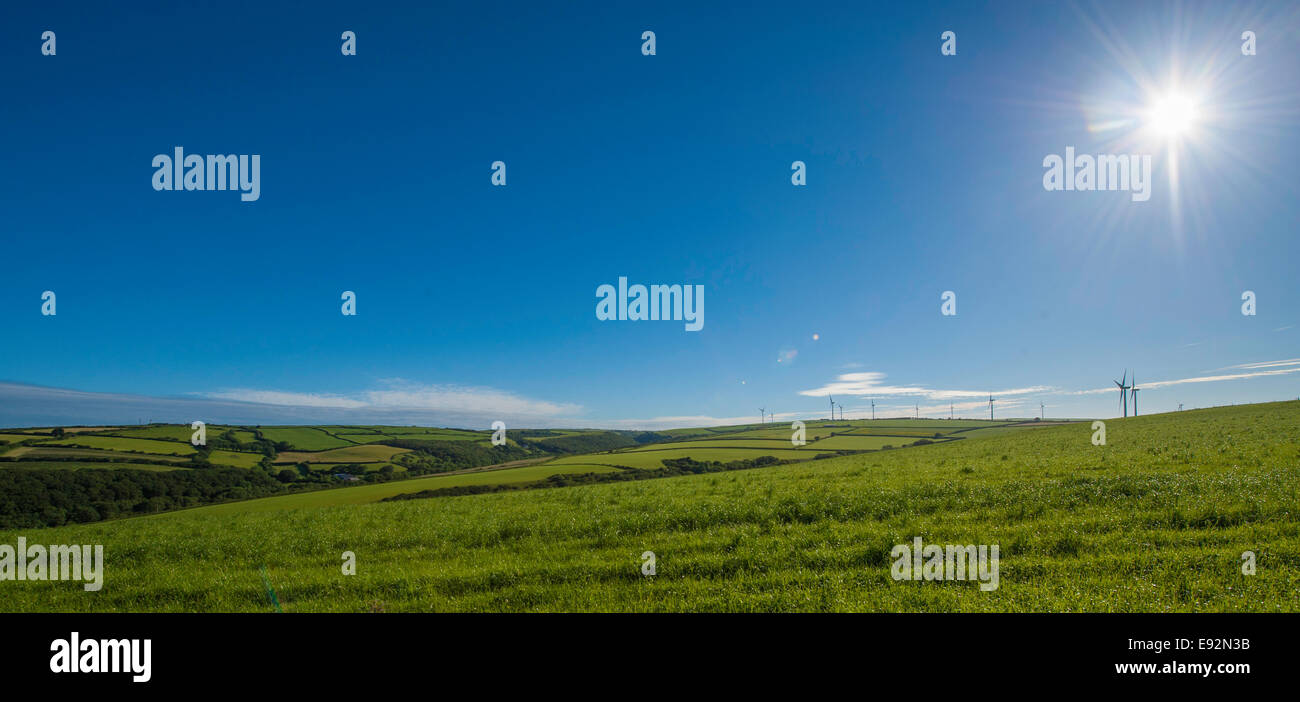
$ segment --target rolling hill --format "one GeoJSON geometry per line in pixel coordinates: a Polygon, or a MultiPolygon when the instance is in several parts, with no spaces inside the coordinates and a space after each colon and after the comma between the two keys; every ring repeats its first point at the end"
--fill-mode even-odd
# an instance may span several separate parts
{"type": "MultiPolygon", "coordinates": [[[[332,493],[344,495],[396,483],[247,501],[126,520],[0,533],[0,544],[22,535],[45,543],[104,544],[107,562],[104,590],[91,596],[74,583],[7,582],[7,611],[271,611],[259,572],[264,565],[285,611],[1295,611],[1300,605],[1300,402],[1218,408],[1107,421],[1107,445],[1093,446],[1088,424],[1064,424],[745,470],[721,470],[679,477],[389,502],[329,505],[309,498],[332,493]],[[987,593],[971,582],[944,582],[925,587],[891,578],[891,548],[919,536],[929,543],[1000,545],[1000,586],[987,593]],[[356,554],[357,575],[341,574],[343,552],[356,554]],[[642,555],[655,553],[656,575],[642,575],[642,555]],[[1242,574],[1245,553],[1257,559],[1256,575],[1242,574]]],[[[647,453],[590,453],[586,459],[647,453]]],[[[516,470],[546,471],[546,462],[516,470]]],[[[426,484],[453,476],[412,479],[426,484]]],[[[567,469],[574,456],[552,462],[567,469]]]]}

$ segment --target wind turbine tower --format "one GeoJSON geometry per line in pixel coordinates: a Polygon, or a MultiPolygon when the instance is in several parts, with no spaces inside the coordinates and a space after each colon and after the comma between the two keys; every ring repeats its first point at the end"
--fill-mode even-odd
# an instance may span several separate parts
{"type": "Polygon", "coordinates": [[[990,420],[993,420],[993,407],[995,400],[990,393],[989,400],[990,420]]]}
{"type": "Polygon", "coordinates": [[[1134,417],[1138,416],[1138,393],[1140,389],[1136,385],[1135,373],[1130,388],[1133,403],[1134,417]]]}
{"type": "Polygon", "coordinates": [[[766,415],[765,408],[759,408],[760,410],[760,419],[761,423],[765,423],[765,419],[766,415]]]}
{"type": "Polygon", "coordinates": [[[1121,404],[1123,412],[1123,416],[1127,418],[1127,401],[1128,391],[1130,387],[1127,383],[1127,370],[1125,370],[1122,381],[1114,381],[1120,390],[1121,398],[1121,404]]]}

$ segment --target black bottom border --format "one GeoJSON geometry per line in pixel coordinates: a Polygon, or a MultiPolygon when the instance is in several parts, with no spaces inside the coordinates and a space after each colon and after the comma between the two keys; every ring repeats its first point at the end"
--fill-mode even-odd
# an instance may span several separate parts
{"type": "Polygon", "coordinates": [[[476,680],[498,692],[502,686],[561,692],[623,684],[630,689],[696,680],[697,687],[770,689],[773,684],[824,686],[839,681],[858,687],[888,678],[920,693],[969,691],[969,685],[1102,685],[1120,688],[1224,684],[1241,689],[1260,683],[1281,683],[1296,668],[1294,633],[1300,614],[245,614],[0,614],[0,668],[8,681],[24,680],[52,692],[68,688],[104,690],[244,691],[300,689],[396,691],[390,684],[429,686],[476,680]],[[55,672],[56,640],[71,641],[74,631],[79,640],[150,640],[149,681],[135,682],[131,673],[55,672]],[[1155,664],[1155,670],[1120,672],[1126,664],[1155,664]],[[1208,674],[1191,666],[1216,666],[1208,674]]]}

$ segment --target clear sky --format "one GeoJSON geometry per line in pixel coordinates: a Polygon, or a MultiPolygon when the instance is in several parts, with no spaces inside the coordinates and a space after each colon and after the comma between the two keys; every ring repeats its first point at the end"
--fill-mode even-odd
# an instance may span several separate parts
{"type": "Polygon", "coordinates": [[[990,392],[999,415],[1114,416],[1121,412],[1112,380],[1136,371],[1142,412],[1300,397],[1300,186],[1300,12],[1296,3],[960,3],[868,3],[194,3],[6,2],[0,9],[0,272],[0,425],[153,421],[370,422],[648,427],[756,420],[760,406],[784,419],[826,416],[829,394],[852,416],[913,414],[987,417],[990,392]],[[152,158],[181,146],[190,154],[260,154],[260,199],[244,203],[236,192],[154,191],[152,158]],[[598,321],[596,289],[623,276],[631,283],[704,285],[705,327],[689,333],[680,321],[598,321]],[[1069,147],[1081,154],[1151,154],[1150,200],[1134,201],[1129,192],[1046,191],[1044,159],[1069,147]],[[1173,96],[1191,107],[1178,134],[1153,131],[1152,110],[1173,96]],[[341,292],[357,292],[357,316],[341,315],[341,292]],[[957,293],[956,316],[941,315],[942,292],[957,293]],[[57,315],[41,315],[44,290],[57,293],[57,315]],[[356,32],[356,56],[341,55],[342,32],[356,32]],[[492,162],[506,163],[507,185],[492,186],[492,162]],[[941,54],[942,32],[956,32],[956,55],[941,54]],[[806,186],[791,184],[793,161],[806,163],[806,186]],[[41,54],[43,31],[56,32],[56,55],[41,54]],[[1241,314],[1245,290],[1256,293],[1256,315],[1241,314]],[[656,32],[656,54],[642,55],[645,30],[656,32]],[[1256,54],[1242,55],[1245,30],[1256,33],[1256,54]]]}

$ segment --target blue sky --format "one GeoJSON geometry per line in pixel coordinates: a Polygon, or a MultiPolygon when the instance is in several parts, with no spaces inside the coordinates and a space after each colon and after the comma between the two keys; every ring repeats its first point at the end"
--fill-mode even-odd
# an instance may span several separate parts
{"type": "Polygon", "coordinates": [[[826,416],[829,393],[853,416],[913,413],[987,417],[977,393],[994,393],[999,416],[1089,416],[1119,414],[1112,378],[1136,370],[1143,413],[1300,396],[1297,163],[1300,146],[1300,17],[1295,4],[1031,3],[519,3],[458,5],[341,3],[264,7],[262,3],[17,3],[0,8],[0,128],[6,153],[0,175],[0,425],[153,421],[366,422],[650,427],[756,420],[759,406],[786,418],[826,416]],[[1047,192],[1042,159],[1070,146],[1082,153],[1152,153],[1151,200],[1136,203],[1124,192],[1047,192]],[[180,145],[195,154],[260,154],[261,199],[243,203],[235,192],[155,192],[151,159],[180,145]],[[688,333],[680,322],[598,321],[595,290],[625,275],[631,283],[704,285],[706,326],[688,333]],[[1177,142],[1148,135],[1144,110],[1171,89],[1196,97],[1198,120],[1177,142]],[[957,292],[957,316],[940,315],[941,292],[957,292]],[[340,314],[342,291],[358,293],[357,316],[340,314]],[[57,316],[41,316],[41,292],[57,293],[57,316]],[[342,31],[357,33],[357,56],[340,54],[342,31]],[[957,33],[957,55],[940,55],[940,34],[957,33]],[[792,161],[807,163],[807,186],[791,185],[792,161]],[[57,55],[41,55],[42,31],[56,31],[57,55]],[[491,163],[507,163],[507,186],[491,185],[491,163]],[[1257,55],[1241,55],[1243,30],[1257,33],[1257,55]],[[1243,290],[1257,294],[1257,315],[1241,315],[1243,290]],[[656,32],[656,55],[642,56],[642,31],[656,32]]]}

